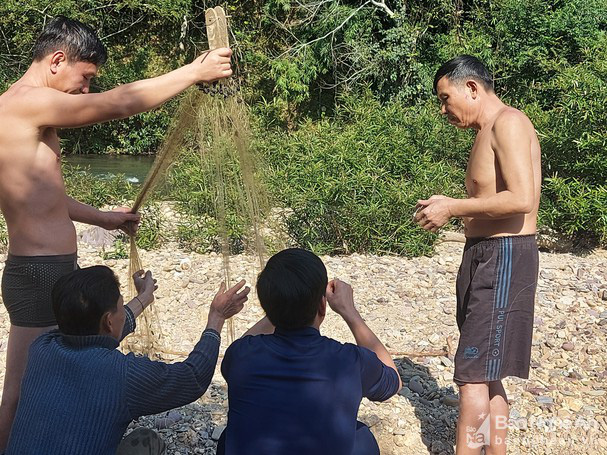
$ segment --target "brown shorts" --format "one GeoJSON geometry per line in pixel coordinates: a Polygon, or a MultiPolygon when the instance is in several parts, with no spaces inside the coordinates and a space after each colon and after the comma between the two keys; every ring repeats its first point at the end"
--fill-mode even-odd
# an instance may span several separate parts
{"type": "Polygon", "coordinates": [[[533,326],[535,294],[537,283],[539,256],[535,235],[525,235],[491,238],[469,238],[466,243],[456,283],[457,305],[457,321],[460,332],[459,346],[455,358],[455,369],[454,380],[456,384],[487,382],[496,381],[508,376],[527,378],[529,373],[533,326]]]}
{"type": "Polygon", "coordinates": [[[52,288],[58,279],[77,268],[77,253],[66,255],[40,256],[15,256],[9,253],[6,261],[1,284],[3,301],[8,311],[11,324],[16,326],[27,327],[49,327],[57,324],[52,308],[51,295],[52,288]]]}

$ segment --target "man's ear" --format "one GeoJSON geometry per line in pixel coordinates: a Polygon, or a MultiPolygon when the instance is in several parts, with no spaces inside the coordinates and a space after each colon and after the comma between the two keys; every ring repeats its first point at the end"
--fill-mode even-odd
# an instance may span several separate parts
{"type": "Polygon", "coordinates": [[[476,99],[478,97],[479,93],[479,86],[478,82],[472,79],[466,81],[466,88],[470,95],[472,99],[476,99]]]}
{"type": "Polygon", "coordinates": [[[318,313],[321,317],[325,317],[326,313],[326,311],[327,301],[325,296],[322,296],[321,302],[319,306],[318,313]]]}
{"type": "Polygon", "coordinates": [[[111,312],[109,311],[103,314],[100,319],[99,328],[99,334],[104,334],[111,333],[113,325],[112,324],[111,312]]]}
{"type": "Polygon", "coordinates": [[[67,58],[64,52],[62,51],[55,51],[50,57],[50,70],[52,74],[56,74],[58,71],[60,66],[67,64],[67,58]]]}

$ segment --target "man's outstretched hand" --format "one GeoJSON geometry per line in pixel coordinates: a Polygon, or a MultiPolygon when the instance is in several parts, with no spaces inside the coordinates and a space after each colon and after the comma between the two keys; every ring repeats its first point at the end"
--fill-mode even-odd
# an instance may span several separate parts
{"type": "Polygon", "coordinates": [[[245,279],[241,281],[226,291],[225,281],[221,283],[220,287],[211,304],[209,312],[207,327],[220,332],[224,322],[241,311],[244,307],[244,303],[248,300],[248,295],[251,287],[245,286],[245,279]]]}
{"type": "Polygon", "coordinates": [[[232,75],[231,60],[232,51],[228,48],[220,48],[204,53],[193,61],[191,65],[195,75],[197,82],[212,82],[216,80],[226,78],[232,75]]]}
{"type": "Polygon", "coordinates": [[[139,227],[141,216],[139,213],[131,213],[131,209],[126,207],[119,207],[111,211],[103,212],[104,222],[99,226],[107,230],[113,230],[120,229],[128,235],[131,236],[135,235],[139,227]]]}
{"type": "Polygon", "coordinates": [[[142,305],[143,309],[150,305],[154,300],[154,292],[158,289],[157,280],[153,278],[151,271],[147,271],[139,270],[133,274],[134,285],[137,292],[137,297],[142,305]]]}

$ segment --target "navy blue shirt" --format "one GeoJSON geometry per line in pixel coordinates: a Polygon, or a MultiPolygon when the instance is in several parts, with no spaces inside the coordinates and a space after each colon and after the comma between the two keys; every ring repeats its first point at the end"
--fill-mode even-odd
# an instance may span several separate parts
{"type": "Polygon", "coordinates": [[[226,351],[221,370],[228,385],[229,411],[226,432],[226,455],[287,454],[350,455],[354,444],[358,410],[362,397],[375,401],[385,401],[398,391],[398,376],[394,370],[384,365],[372,351],[349,343],[343,344],[323,336],[313,326],[294,331],[277,330],[271,335],[246,336],[234,342],[226,351]]]}

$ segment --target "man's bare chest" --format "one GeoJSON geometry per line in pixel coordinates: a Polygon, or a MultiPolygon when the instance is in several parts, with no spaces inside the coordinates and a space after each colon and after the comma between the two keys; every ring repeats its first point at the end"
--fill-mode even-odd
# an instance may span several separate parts
{"type": "Polygon", "coordinates": [[[491,146],[491,142],[489,137],[484,137],[479,135],[476,140],[471,150],[466,171],[466,186],[467,192],[470,197],[480,196],[489,192],[496,193],[496,185],[500,182],[499,167],[494,151],[491,146]]]}

